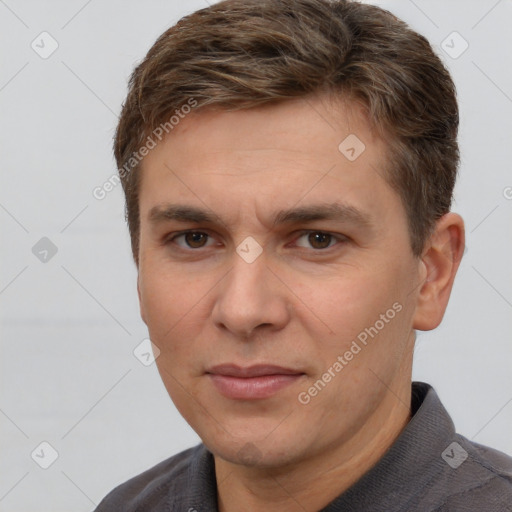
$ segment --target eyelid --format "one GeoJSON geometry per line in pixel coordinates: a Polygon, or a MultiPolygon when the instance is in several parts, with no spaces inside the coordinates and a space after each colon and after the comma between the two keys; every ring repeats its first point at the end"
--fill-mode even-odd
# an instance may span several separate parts
{"type": "MultiPolygon", "coordinates": [[[[173,242],[177,238],[186,235],[190,233],[198,233],[207,235],[211,239],[215,238],[211,234],[209,230],[201,229],[190,229],[181,231],[177,232],[173,232],[163,237],[162,243],[164,246],[169,244],[173,242]]],[[[188,249],[191,251],[197,251],[203,247],[196,249],[188,249]]]]}
{"type": "MultiPolygon", "coordinates": [[[[339,243],[323,249],[316,249],[312,248],[311,251],[318,253],[327,253],[331,249],[332,249],[341,243],[348,242],[349,238],[344,235],[316,229],[308,229],[299,231],[297,236],[294,237],[294,241],[295,241],[305,235],[313,233],[319,233],[330,236],[339,243]]],[[[301,247],[301,249],[307,249],[302,247],[301,247]]]]}
{"type": "MultiPolygon", "coordinates": [[[[350,240],[348,236],[318,229],[304,229],[294,233],[294,241],[295,241],[305,235],[313,233],[319,233],[333,237],[338,243],[324,249],[317,249],[311,248],[309,252],[326,253],[331,249],[342,243],[347,242],[350,240]]],[[[209,238],[213,239],[214,237],[208,229],[188,229],[166,235],[163,240],[163,245],[167,245],[174,241],[178,237],[186,235],[190,233],[195,233],[206,234],[209,238]]],[[[181,249],[192,252],[197,252],[201,249],[209,246],[200,247],[195,249],[191,248],[185,249],[179,246],[177,246],[181,249]]],[[[299,249],[308,250],[307,248],[301,247],[299,245],[299,249]]]]}

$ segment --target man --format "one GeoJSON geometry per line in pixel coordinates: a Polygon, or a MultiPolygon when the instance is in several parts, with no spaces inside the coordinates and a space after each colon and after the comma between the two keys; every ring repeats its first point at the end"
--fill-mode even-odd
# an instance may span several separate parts
{"type": "Polygon", "coordinates": [[[184,18],[159,38],[132,76],[115,139],[115,152],[126,197],[126,211],[136,266],[141,314],[159,354],[155,362],[175,406],[204,442],[173,457],[114,489],[100,504],[97,511],[382,511],[512,511],[512,458],[456,434],[451,419],[429,384],[411,382],[415,330],[434,330],[442,320],[464,248],[464,221],[450,209],[458,162],[458,111],[452,79],[425,39],[383,9],[350,1],[306,0],[226,0],[184,18]]]}

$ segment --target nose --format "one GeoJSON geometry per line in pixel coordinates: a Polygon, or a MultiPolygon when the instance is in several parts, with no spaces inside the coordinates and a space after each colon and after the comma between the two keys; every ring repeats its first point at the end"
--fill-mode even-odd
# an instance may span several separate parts
{"type": "Polygon", "coordinates": [[[217,295],[212,313],[212,319],[217,327],[232,334],[235,338],[249,341],[264,330],[277,331],[285,327],[290,319],[291,305],[289,293],[283,283],[276,276],[276,270],[269,267],[266,256],[264,251],[255,261],[247,262],[234,251],[232,267],[217,289],[217,295]]]}

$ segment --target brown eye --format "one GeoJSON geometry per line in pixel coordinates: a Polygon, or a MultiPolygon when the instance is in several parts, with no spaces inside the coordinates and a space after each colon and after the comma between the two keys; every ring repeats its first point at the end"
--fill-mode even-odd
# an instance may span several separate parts
{"type": "Polygon", "coordinates": [[[210,237],[207,233],[203,232],[195,231],[186,231],[167,238],[164,242],[165,245],[175,245],[184,250],[191,249],[197,249],[207,247],[207,242],[210,237]]]}
{"type": "Polygon", "coordinates": [[[308,240],[312,247],[319,249],[324,249],[328,247],[332,239],[332,235],[326,233],[318,232],[308,234],[308,240]]]}
{"type": "Polygon", "coordinates": [[[332,234],[324,232],[316,231],[307,231],[302,233],[297,240],[296,244],[300,247],[308,249],[324,250],[336,244],[331,242],[343,242],[343,237],[338,237],[332,234]],[[298,242],[302,240],[305,241],[298,242]]]}
{"type": "Polygon", "coordinates": [[[183,234],[185,241],[189,247],[194,248],[198,248],[203,247],[207,239],[208,235],[204,233],[200,232],[189,232],[184,234],[183,234]]]}

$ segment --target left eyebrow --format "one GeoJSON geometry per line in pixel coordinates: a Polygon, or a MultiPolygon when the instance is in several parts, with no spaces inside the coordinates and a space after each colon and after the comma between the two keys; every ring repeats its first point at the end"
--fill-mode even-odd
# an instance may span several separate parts
{"type": "Polygon", "coordinates": [[[306,223],[321,220],[330,220],[351,223],[365,227],[372,227],[373,223],[369,214],[365,213],[353,206],[340,203],[312,205],[292,209],[279,211],[275,216],[273,224],[275,226],[279,224],[290,223],[306,223]]]}
{"type": "MultiPolygon", "coordinates": [[[[278,211],[274,216],[273,227],[283,224],[304,223],[308,223],[320,220],[330,220],[358,225],[370,229],[373,225],[370,215],[360,210],[353,206],[340,203],[332,203],[330,204],[315,204],[301,207],[278,211]]],[[[173,220],[181,222],[218,224],[225,224],[218,215],[210,211],[190,205],[167,204],[165,205],[158,205],[150,209],[148,216],[148,220],[153,224],[173,220]]]]}

